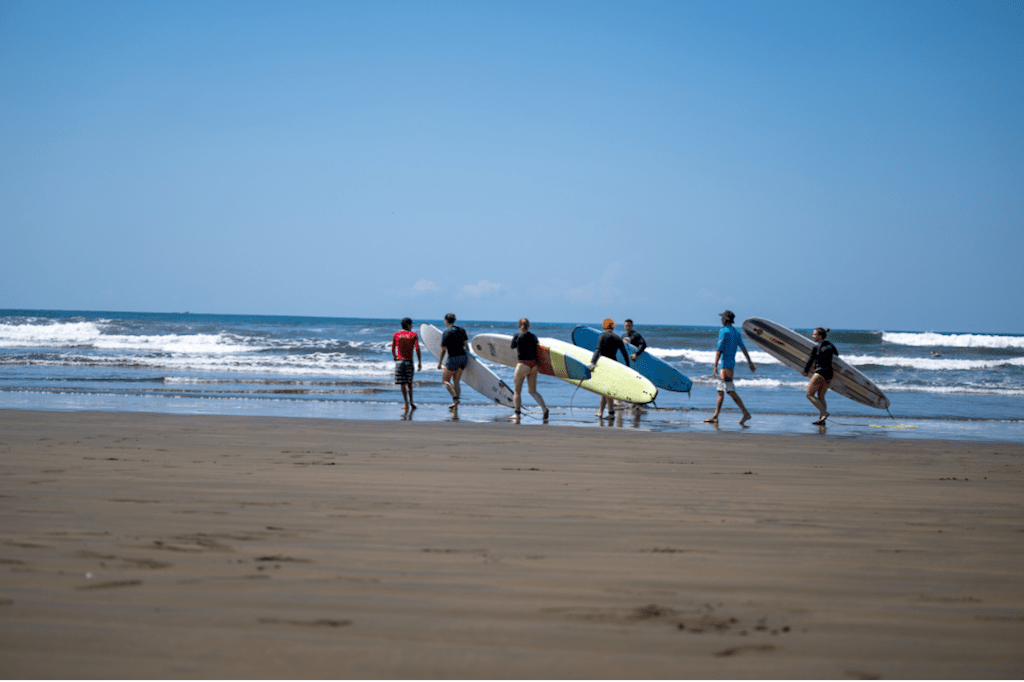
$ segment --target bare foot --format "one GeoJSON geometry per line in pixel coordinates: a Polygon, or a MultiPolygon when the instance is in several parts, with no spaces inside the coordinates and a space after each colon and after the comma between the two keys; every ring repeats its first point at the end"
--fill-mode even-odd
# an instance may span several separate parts
{"type": "Polygon", "coordinates": [[[601,412],[597,412],[599,413],[594,413],[594,416],[596,416],[602,419],[603,419],[603,413],[601,412]]]}
{"type": "Polygon", "coordinates": [[[743,417],[738,423],[742,425],[751,418],[752,415],[749,413],[745,413],[743,417]]]}
{"type": "Polygon", "coordinates": [[[703,421],[706,423],[716,423],[718,422],[718,418],[716,417],[712,417],[703,421]]]}

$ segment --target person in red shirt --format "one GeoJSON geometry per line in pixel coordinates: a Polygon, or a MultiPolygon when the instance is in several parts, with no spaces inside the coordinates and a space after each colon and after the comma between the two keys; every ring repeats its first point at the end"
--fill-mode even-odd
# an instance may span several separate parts
{"type": "Polygon", "coordinates": [[[414,371],[412,359],[414,350],[417,355],[418,366],[417,371],[422,371],[421,351],[418,342],[418,335],[411,330],[412,320],[406,316],[401,322],[402,330],[394,334],[391,348],[393,357],[395,361],[395,383],[400,385],[405,403],[405,411],[413,410],[417,408],[413,401],[413,381],[414,371]]]}

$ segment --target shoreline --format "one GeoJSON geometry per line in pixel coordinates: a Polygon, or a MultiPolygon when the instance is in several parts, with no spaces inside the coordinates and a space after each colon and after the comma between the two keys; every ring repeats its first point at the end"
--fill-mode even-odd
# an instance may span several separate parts
{"type": "Polygon", "coordinates": [[[1019,566],[1024,565],[1024,447],[1019,443],[615,429],[531,428],[528,424],[418,422],[142,413],[0,410],[0,663],[6,677],[495,678],[1020,678],[1023,672],[1024,592],[1019,566]]]}
{"type": "MultiPolygon", "coordinates": [[[[717,427],[702,421],[713,413],[713,407],[649,408],[638,418],[628,412],[619,411],[615,422],[600,422],[592,415],[597,404],[583,403],[574,407],[552,406],[548,426],[667,433],[688,436],[731,432],[752,435],[805,435],[866,440],[945,440],[957,442],[1024,443],[1024,421],[979,420],[964,418],[903,418],[883,413],[874,416],[848,415],[836,409],[824,428],[811,425],[817,415],[753,411],[753,419],[744,426],[738,425],[740,413],[727,405],[717,427]]],[[[26,397],[22,405],[14,404],[15,394],[8,394],[0,411],[77,413],[194,415],[199,416],[236,416],[242,418],[324,419],[330,421],[367,421],[385,423],[408,421],[415,423],[471,423],[493,425],[508,423],[511,410],[488,403],[469,401],[462,403],[455,421],[445,404],[420,401],[411,416],[403,413],[402,404],[388,402],[277,400],[259,404],[249,401],[235,401],[229,398],[213,400],[114,397],[107,401],[93,395],[87,402],[74,395],[48,396],[49,408],[41,409],[35,396],[26,397]]],[[[527,402],[523,409],[522,426],[541,424],[538,407],[527,402]]]]}

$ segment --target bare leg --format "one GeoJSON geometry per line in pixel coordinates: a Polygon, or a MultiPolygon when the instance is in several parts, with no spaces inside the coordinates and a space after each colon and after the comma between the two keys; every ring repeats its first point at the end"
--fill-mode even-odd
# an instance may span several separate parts
{"type": "Polygon", "coordinates": [[[514,375],[514,414],[511,418],[517,420],[520,418],[522,399],[522,393],[523,383],[530,371],[529,366],[519,363],[516,367],[514,375]]]}
{"type": "Polygon", "coordinates": [[[729,394],[736,404],[739,406],[743,413],[743,417],[738,423],[742,425],[751,418],[751,415],[736,392],[734,391],[729,393],[729,394]]]}
{"type": "Polygon", "coordinates": [[[452,379],[454,401],[452,405],[452,409],[457,409],[461,395],[461,390],[460,379],[465,369],[459,369],[454,372],[452,379]]]}
{"type": "Polygon", "coordinates": [[[711,418],[705,420],[705,423],[717,423],[719,415],[723,405],[725,392],[720,390],[718,393],[716,408],[714,413],[711,418]]]}
{"type": "Polygon", "coordinates": [[[453,397],[453,402],[449,409],[456,407],[459,401],[461,388],[460,381],[464,369],[460,369],[453,371],[446,368],[443,375],[443,379],[445,387],[453,397]]]}
{"type": "Polygon", "coordinates": [[[822,382],[817,394],[818,399],[821,405],[821,408],[824,414],[819,421],[819,424],[823,425],[828,417],[827,404],[825,399],[825,395],[830,386],[830,381],[826,380],[822,382]]]}
{"type": "Polygon", "coordinates": [[[543,418],[547,419],[549,415],[549,412],[541,395],[537,390],[537,377],[539,372],[538,368],[532,368],[527,377],[527,381],[529,393],[543,410],[543,418]]]}
{"type": "Polygon", "coordinates": [[[454,373],[446,367],[445,367],[443,371],[443,384],[453,398],[456,396],[455,390],[452,382],[452,378],[454,373]]]}
{"type": "Polygon", "coordinates": [[[819,420],[813,423],[818,424],[824,423],[828,416],[827,405],[824,399],[824,394],[828,388],[828,382],[819,374],[814,374],[811,378],[808,384],[806,393],[807,399],[819,410],[819,420]]]}

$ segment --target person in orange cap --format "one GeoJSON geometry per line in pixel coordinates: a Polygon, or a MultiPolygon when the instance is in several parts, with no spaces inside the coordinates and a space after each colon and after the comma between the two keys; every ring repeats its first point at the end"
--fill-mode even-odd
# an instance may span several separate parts
{"type": "MultiPolygon", "coordinates": [[[[629,358],[623,341],[615,332],[615,322],[610,318],[606,318],[603,322],[604,333],[599,337],[597,345],[593,354],[589,369],[593,371],[601,357],[607,358],[617,363],[617,353],[621,351],[625,364],[629,367],[629,358]]],[[[608,419],[614,419],[614,399],[602,395],[599,410],[595,415],[603,420],[606,404],[608,409],[608,419]]]]}

